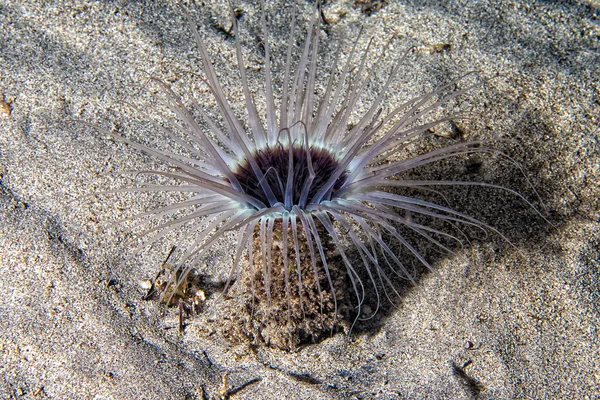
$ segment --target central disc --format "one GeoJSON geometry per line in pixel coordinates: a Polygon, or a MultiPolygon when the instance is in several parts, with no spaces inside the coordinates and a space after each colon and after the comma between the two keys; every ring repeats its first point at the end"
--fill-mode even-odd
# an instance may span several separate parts
{"type": "MultiPolygon", "coordinates": [[[[339,164],[337,160],[328,150],[311,148],[293,147],[291,153],[289,148],[282,145],[277,145],[273,147],[268,146],[259,150],[253,155],[253,159],[257,164],[278,202],[285,203],[286,189],[291,191],[292,205],[299,205],[301,194],[306,182],[310,181],[309,157],[315,176],[308,190],[307,202],[309,202],[320,189],[325,185],[337,168],[339,164]],[[292,170],[292,182],[291,189],[287,188],[288,176],[292,170]],[[292,160],[292,167],[290,170],[290,156],[292,160]]],[[[252,196],[268,205],[269,201],[267,196],[264,192],[259,179],[254,172],[248,160],[243,160],[233,172],[245,193],[252,196]]],[[[342,186],[347,176],[345,171],[338,178],[333,186],[332,194],[342,186]]]]}

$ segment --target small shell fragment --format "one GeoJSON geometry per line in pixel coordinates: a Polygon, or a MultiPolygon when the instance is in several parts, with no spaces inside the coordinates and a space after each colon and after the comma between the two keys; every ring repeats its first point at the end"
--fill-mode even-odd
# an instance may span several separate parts
{"type": "Polygon", "coordinates": [[[139,280],[138,283],[141,288],[145,290],[149,290],[152,286],[152,284],[151,280],[147,280],[148,279],[144,280],[139,280]]]}
{"type": "Polygon", "coordinates": [[[4,97],[3,96],[1,101],[0,99],[0,115],[3,117],[8,117],[10,116],[12,111],[12,107],[10,102],[5,101],[4,97]]]}

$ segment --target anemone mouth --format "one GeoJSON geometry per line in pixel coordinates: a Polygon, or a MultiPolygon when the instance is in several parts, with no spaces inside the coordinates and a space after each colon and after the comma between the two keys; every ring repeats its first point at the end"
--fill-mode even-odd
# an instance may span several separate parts
{"type": "MultiPolygon", "coordinates": [[[[271,189],[276,201],[286,205],[286,209],[291,210],[293,206],[305,207],[303,197],[310,201],[325,185],[338,168],[339,164],[337,157],[330,151],[322,148],[298,146],[278,143],[272,146],[267,145],[261,149],[257,149],[252,155],[253,161],[258,165],[264,180],[271,189]]],[[[251,167],[250,161],[244,158],[232,172],[239,183],[243,192],[251,196],[265,204],[269,204],[269,199],[263,188],[261,181],[251,167]]],[[[342,186],[349,174],[345,170],[337,179],[331,188],[329,198],[342,186]]]]}

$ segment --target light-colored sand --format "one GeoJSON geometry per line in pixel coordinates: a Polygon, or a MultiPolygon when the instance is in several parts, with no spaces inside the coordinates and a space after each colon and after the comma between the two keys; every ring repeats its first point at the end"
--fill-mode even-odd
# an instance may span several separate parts
{"type": "MultiPolygon", "coordinates": [[[[137,195],[77,200],[77,196],[131,182],[114,174],[118,171],[151,168],[157,162],[68,119],[83,119],[160,147],[160,138],[125,101],[154,113],[147,91],[138,92],[144,70],[172,82],[178,89],[196,88],[199,99],[211,100],[188,71],[198,71],[199,59],[180,9],[172,1],[138,2],[48,2],[4,0],[0,2],[0,90],[13,112],[0,115],[0,398],[210,398],[219,396],[224,375],[230,389],[258,379],[235,394],[235,398],[384,398],[598,398],[600,391],[600,303],[599,172],[600,72],[600,7],[597,2],[478,2],[394,1],[369,17],[350,7],[352,1],[331,1],[324,8],[332,40],[324,40],[324,53],[334,53],[339,34],[355,35],[360,23],[366,28],[362,43],[374,35],[377,47],[394,34],[395,55],[414,45],[418,53],[402,71],[389,102],[397,104],[473,69],[495,79],[472,97],[476,112],[470,122],[459,125],[467,138],[509,137],[520,145],[498,144],[521,165],[547,205],[556,228],[545,223],[511,194],[475,189],[449,195],[453,206],[496,225],[515,243],[515,249],[498,238],[482,239],[451,257],[428,254],[438,272],[422,276],[417,286],[407,291],[399,310],[382,313],[375,326],[347,340],[342,334],[292,354],[259,347],[232,346],[203,332],[211,329],[202,318],[190,322],[184,334],[177,333],[175,312],[163,313],[155,303],[143,301],[138,281],[153,276],[166,252],[165,247],[135,258],[123,238],[127,231],[109,224],[148,205],[148,197],[137,195]],[[447,43],[451,48],[431,54],[426,50],[447,43]]],[[[241,100],[233,59],[233,43],[214,27],[230,25],[226,3],[206,6],[194,1],[189,5],[231,96],[241,100]]],[[[519,171],[506,162],[485,159],[479,171],[467,173],[465,160],[419,172],[425,178],[484,180],[513,188],[535,200],[519,171]]],[[[263,61],[253,39],[259,32],[256,4],[238,3],[246,11],[244,47],[248,66],[258,70],[263,61]]],[[[213,271],[228,271],[234,237],[216,246],[208,261],[213,271]]],[[[287,14],[270,18],[274,47],[284,41],[287,14]]],[[[268,9],[271,16],[289,4],[284,1],[268,9]]]]}

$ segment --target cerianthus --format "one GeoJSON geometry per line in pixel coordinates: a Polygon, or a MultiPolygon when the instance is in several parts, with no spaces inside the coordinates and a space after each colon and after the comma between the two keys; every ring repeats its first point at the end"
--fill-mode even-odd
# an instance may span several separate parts
{"type": "MultiPolygon", "coordinates": [[[[361,52],[354,40],[344,63],[335,60],[322,95],[316,95],[318,53],[321,37],[317,11],[309,26],[298,57],[292,56],[296,45],[296,16],[291,22],[280,88],[274,88],[272,61],[264,5],[260,5],[264,52],[265,112],[259,112],[246,74],[235,15],[233,21],[239,80],[244,96],[247,121],[239,120],[224,93],[203,40],[186,13],[202,59],[203,80],[215,99],[221,118],[215,119],[195,101],[188,107],[167,83],[153,78],[165,95],[165,104],[176,117],[173,131],[156,122],[156,127],[179,146],[180,151],[151,148],[115,134],[118,139],[165,162],[175,169],[149,172],[174,181],[178,184],[132,188],[128,191],[177,191],[190,194],[185,200],[135,216],[149,223],[170,216],[146,232],[154,234],[147,244],[199,220],[202,226],[185,234],[182,242],[191,242],[175,256],[177,271],[162,289],[161,297],[168,302],[211,247],[231,230],[239,233],[225,294],[234,286],[245,300],[247,315],[237,319],[244,334],[277,345],[277,335],[285,336],[280,347],[292,348],[301,341],[341,327],[348,318],[370,317],[371,312],[364,313],[365,297],[373,295],[379,308],[380,298],[399,296],[394,279],[414,280],[406,260],[400,259],[397,248],[403,248],[428,269],[433,268],[412,242],[416,236],[446,251],[448,241],[462,242],[460,224],[498,232],[487,224],[444,205],[401,194],[401,189],[422,189],[437,185],[470,184],[466,182],[407,180],[398,178],[399,174],[438,161],[465,154],[494,152],[482,142],[461,142],[405,159],[398,153],[430,132],[434,127],[460,117],[456,114],[437,117],[430,116],[437,110],[480,85],[462,77],[396,107],[383,116],[382,107],[398,69],[410,51],[395,60],[387,78],[365,113],[351,124],[351,118],[374,73],[367,65],[371,43],[361,52]],[[444,222],[448,228],[421,223],[428,218],[444,222]]],[[[375,66],[389,53],[384,51],[375,66]]]]}

